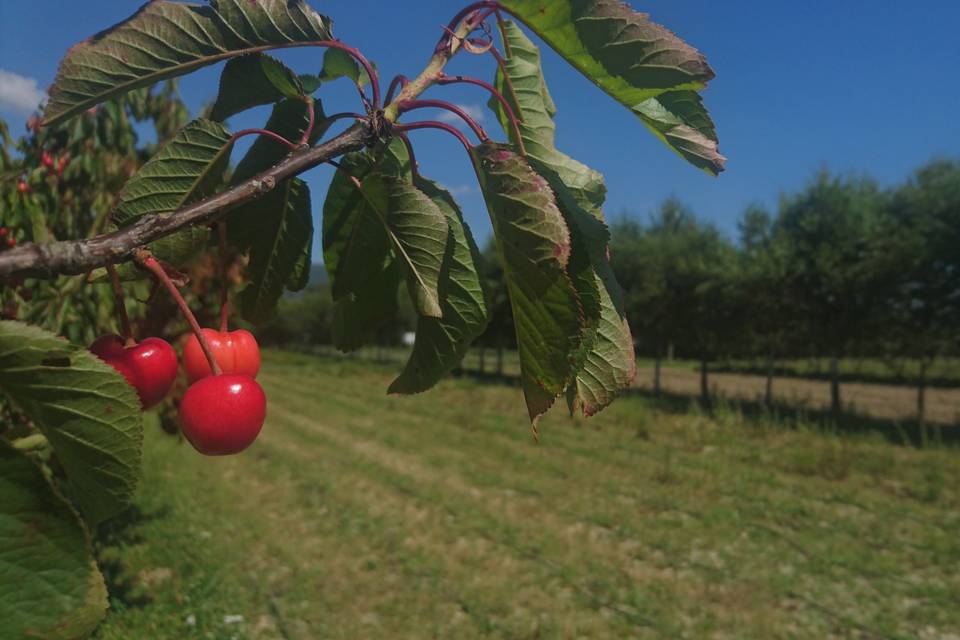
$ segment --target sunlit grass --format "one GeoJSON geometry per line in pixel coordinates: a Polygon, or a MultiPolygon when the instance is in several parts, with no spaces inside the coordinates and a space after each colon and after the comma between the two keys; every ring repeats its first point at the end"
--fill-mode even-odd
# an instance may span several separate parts
{"type": "Polygon", "coordinates": [[[98,634],[102,638],[607,638],[946,637],[960,626],[960,451],[940,447],[917,449],[893,445],[878,437],[831,434],[809,426],[787,427],[746,418],[733,406],[721,406],[714,415],[669,410],[637,395],[625,398],[593,420],[570,419],[558,408],[541,423],[541,443],[533,444],[517,388],[450,379],[429,393],[406,399],[384,395],[395,368],[277,353],[269,354],[261,377],[270,399],[268,423],[260,440],[245,455],[208,460],[156,430],[148,433],[144,481],[138,501],[139,516],[114,528],[102,555],[110,561],[114,610],[98,634]]]}

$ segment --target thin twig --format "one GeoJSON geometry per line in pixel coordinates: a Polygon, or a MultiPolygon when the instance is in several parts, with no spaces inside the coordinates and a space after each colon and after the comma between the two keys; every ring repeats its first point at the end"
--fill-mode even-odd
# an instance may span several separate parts
{"type": "Polygon", "coordinates": [[[418,122],[398,124],[394,125],[394,130],[402,132],[421,129],[437,129],[445,131],[457,138],[472,157],[473,147],[464,135],[456,128],[446,123],[437,121],[421,121],[418,122]]]}
{"type": "Polygon", "coordinates": [[[134,250],[187,227],[203,224],[210,224],[220,219],[232,209],[269,192],[284,180],[352,151],[360,150],[375,140],[377,133],[369,120],[354,125],[338,136],[315,147],[295,151],[271,168],[225,191],[170,213],[146,215],[133,224],[120,230],[85,240],[69,240],[45,244],[25,243],[16,248],[0,253],[0,276],[36,277],[50,278],[60,274],[77,275],[110,262],[117,263],[132,260],[134,250]]]}
{"type": "Polygon", "coordinates": [[[234,142],[239,138],[250,135],[262,135],[272,139],[292,150],[297,149],[298,145],[278,134],[269,130],[263,129],[244,129],[233,134],[228,142],[228,145],[234,142]]]}
{"type": "Polygon", "coordinates": [[[134,254],[135,261],[148,270],[166,287],[180,309],[181,313],[187,321],[198,340],[214,375],[221,375],[222,371],[214,356],[211,348],[195,316],[181,294],[164,269],[154,257],[147,250],[139,249],[134,254]]]}
{"type": "Polygon", "coordinates": [[[520,153],[525,156],[526,152],[519,125],[519,121],[517,116],[507,100],[494,86],[480,79],[466,76],[451,76],[443,74],[438,80],[438,84],[445,85],[459,83],[472,84],[484,88],[499,101],[511,123],[520,153]]]}
{"type": "Polygon", "coordinates": [[[439,100],[406,100],[398,102],[398,113],[403,113],[414,110],[424,108],[437,108],[446,110],[460,117],[473,131],[482,142],[487,142],[489,137],[481,126],[465,111],[460,107],[450,102],[439,100]]]}
{"type": "Polygon", "coordinates": [[[409,83],[409,79],[401,74],[393,78],[390,84],[384,101],[388,104],[392,101],[395,92],[398,85],[402,89],[409,83]]]}

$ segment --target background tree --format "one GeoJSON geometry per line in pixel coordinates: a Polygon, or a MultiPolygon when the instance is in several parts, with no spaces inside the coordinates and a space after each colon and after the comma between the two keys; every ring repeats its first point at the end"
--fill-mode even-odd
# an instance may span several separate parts
{"type": "Polygon", "coordinates": [[[804,190],[784,198],[775,226],[776,242],[784,247],[787,273],[784,290],[791,310],[805,319],[803,336],[796,336],[803,343],[811,345],[815,355],[828,355],[830,359],[831,409],[835,416],[841,412],[839,359],[852,352],[858,343],[863,344],[871,316],[882,308],[885,285],[876,266],[878,244],[874,242],[880,230],[880,213],[884,204],[884,195],[873,181],[867,178],[840,178],[823,171],[804,190]]]}
{"type": "Polygon", "coordinates": [[[917,419],[922,424],[925,418],[925,393],[928,369],[936,359],[956,350],[960,324],[960,176],[960,164],[953,159],[934,160],[920,168],[910,181],[896,189],[891,198],[881,231],[876,239],[878,262],[889,285],[887,299],[881,319],[884,351],[891,356],[916,358],[919,362],[917,377],[917,419]]]}
{"type": "Polygon", "coordinates": [[[765,359],[766,381],[764,395],[765,405],[770,406],[773,400],[773,380],[777,356],[787,355],[790,341],[799,328],[798,319],[784,295],[787,275],[787,249],[784,245],[784,236],[775,236],[773,219],[767,210],[758,205],[751,205],[744,213],[739,223],[740,247],[737,270],[739,277],[738,287],[739,299],[743,307],[744,324],[743,355],[760,356],[765,359]]]}

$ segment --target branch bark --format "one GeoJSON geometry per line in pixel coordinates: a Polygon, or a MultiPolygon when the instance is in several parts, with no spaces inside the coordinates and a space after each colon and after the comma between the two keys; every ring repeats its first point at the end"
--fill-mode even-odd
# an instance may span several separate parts
{"type": "Polygon", "coordinates": [[[228,190],[173,212],[146,216],[126,228],[85,240],[62,241],[46,244],[27,243],[17,248],[0,253],[0,276],[50,278],[60,275],[82,274],[111,262],[116,263],[132,260],[135,250],[186,227],[213,223],[224,217],[231,209],[268,193],[280,182],[349,152],[359,150],[373,142],[376,136],[375,126],[365,120],[354,125],[338,136],[315,147],[296,151],[270,169],[228,190]]]}

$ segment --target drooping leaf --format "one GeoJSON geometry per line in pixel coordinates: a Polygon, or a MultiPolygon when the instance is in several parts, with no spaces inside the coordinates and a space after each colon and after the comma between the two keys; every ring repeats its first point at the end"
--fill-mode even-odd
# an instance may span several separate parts
{"type": "Polygon", "coordinates": [[[363,290],[371,277],[380,272],[390,248],[389,239],[383,226],[359,188],[358,182],[369,174],[374,164],[366,153],[352,153],[341,159],[341,165],[335,173],[328,190],[323,209],[323,240],[324,262],[331,285],[332,298],[336,301],[363,290]]]}
{"type": "Polygon", "coordinates": [[[363,180],[362,189],[364,196],[385,227],[399,263],[404,268],[410,296],[419,315],[438,318],[442,316],[438,291],[441,267],[447,241],[448,229],[446,217],[437,204],[416,187],[397,177],[376,173],[368,176],[363,180]]]}
{"type": "Polygon", "coordinates": [[[0,602],[0,638],[39,638],[61,640],[86,637],[104,617],[108,604],[104,581],[93,559],[89,534],[75,512],[52,488],[39,468],[22,454],[0,440],[0,541],[0,573],[3,577],[4,592],[0,602]]]}
{"type": "MultiPolygon", "coordinates": [[[[127,226],[145,215],[169,213],[210,195],[223,183],[224,173],[228,165],[232,148],[231,135],[220,123],[198,118],[188,124],[155,155],[128,181],[119,197],[119,204],[112,217],[119,227],[127,226]]],[[[160,259],[175,265],[183,265],[206,243],[209,233],[206,227],[192,227],[150,244],[150,248],[160,259]]]]}
{"type": "Polygon", "coordinates": [[[374,159],[368,154],[350,154],[332,181],[324,207],[324,252],[334,300],[359,292],[368,278],[381,265],[378,259],[391,249],[405,272],[411,298],[419,314],[439,318],[441,313],[437,289],[448,229],[445,216],[435,203],[407,180],[398,176],[392,169],[385,174],[374,170],[374,159]]]}
{"type": "Polygon", "coordinates": [[[138,478],[142,437],[140,402],[134,390],[117,371],[88,352],[38,328],[11,321],[1,321],[0,326],[0,391],[9,397],[38,427],[49,440],[66,474],[71,497],[78,503],[86,518],[92,525],[116,515],[130,502],[138,478]]]}
{"type": "Polygon", "coordinates": [[[575,196],[555,175],[545,170],[544,175],[553,188],[560,208],[571,230],[572,243],[571,266],[578,262],[579,269],[571,273],[585,312],[586,321],[583,332],[583,343],[574,358],[575,376],[568,389],[567,398],[571,413],[579,407],[586,416],[593,415],[609,405],[620,393],[631,385],[636,373],[635,355],[632,335],[626,319],[622,291],[615,278],[608,256],[609,232],[601,218],[584,209],[575,196]]]}
{"type": "Polygon", "coordinates": [[[398,303],[397,294],[401,278],[398,261],[388,252],[365,283],[363,289],[355,293],[351,293],[336,302],[331,332],[334,346],[343,352],[350,352],[360,348],[374,339],[378,330],[398,312],[398,303]]]}
{"type": "MultiPolygon", "coordinates": [[[[357,152],[343,157],[329,187],[323,209],[323,242],[324,258],[335,306],[332,333],[334,345],[344,352],[356,350],[373,338],[377,329],[396,312],[400,273],[385,227],[358,184],[370,174],[374,165],[370,154],[357,152]]],[[[385,200],[380,206],[386,207],[385,200]]]]}
{"type": "Polygon", "coordinates": [[[277,59],[262,53],[253,53],[228,61],[222,72],[217,99],[210,112],[210,120],[223,121],[236,114],[253,107],[278,102],[285,98],[298,99],[305,94],[305,89],[299,77],[277,59]]]}
{"type": "MultiPolygon", "coordinates": [[[[250,251],[250,270],[261,264],[270,264],[274,258],[256,254],[260,251],[270,251],[272,246],[265,238],[276,239],[280,211],[289,211],[292,196],[304,190],[296,190],[286,181],[275,186],[273,190],[261,199],[251,201],[237,208],[228,219],[228,236],[231,243],[242,252],[250,251]]],[[[290,153],[288,148],[274,140],[261,135],[253,144],[238,164],[231,179],[231,184],[238,184],[272,167],[290,153]]],[[[299,141],[309,124],[308,108],[304,101],[285,99],[275,106],[265,128],[290,140],[299,141]]],[[[309,252],[300,251],[300,258],[291,270],[283,269],[290,276],[284,285],[291,291],[301,290],[306,286],[309,275],[309,266],[302,261],[311,259],[309,252]]],[[[315,101],[316,124],[308,141],[312,144],[323,135],[329,125],[324,121],[321,102],[315,101]]],[[[298,238],[303,239],[304,221],[302,211],[292,227],[299,230],[298,238]]],[[[271,299],[277,291],[271,286],[269,296],[263,300],[271,299]]],[[[256,306],[246,308],[251,312],[256,306]]],[[[256,277],[264,274],[252,273],[256,277]]]]}
{"type": "Polygon", "coordinates": [[[573,66],[612,97],[631,110],[672,148],[698,167],[715,174],[723,170],[725,159],[718,153],[716,134],[709,135],[701,122],[710,118],[700,102],[695,105],[685,98],[669,98],[659,105],[648,101],[667,92],[683,92],[701,90],[715,75],[702,54],[665,28],[651,21],[648,15],[634,11],[620,0],[557,0],[549,3],[538,0],[502,0],[506,9],[534,31],[573,66]],[[686,126],[701,134],[693,144],[689,132],[677,126],[686,126]],[[677,101],[685,102],[685,106],[677,107],[677,101]]]}
{"type": "MultiPolygon", "coordinates": [[[[290,149],[277,141],[265,136],[259,136],[238,164],[232,175],[231,183],[236,184],[245,181],[275,165],[290,153],[290,149]]],[[[303,101],[286,99],[277,104],[273,109],[264,128],[294,142],[298,142],[309,124],[308,107],[303,101]]],[[[315,113],[315,127],[308,142],[312,144],[325,134],[329,124],[325,119],[321,103],[317,100],[314,105],[315,113]]]]}
{"type": "Polygon", "coordinates": [[[289,179],[265,196],[251,203],[251,210],[259,208],[259,232],[253,239],[246,274],[249,281],[240,295],[240,310],[243,317],[253,323],[263,322],[272,316],[285,287],[295,290],[304,288],[311,261],[313,230],[312,212],[309,190],[306,184],[298,179],[289,179]]]}
{"type": "MultiPolygon", "coordinates": [[[[600,175],[555,148],[554,108],[543,77],[538,49],[514,23],[505,21],[502,32],[510,52],[505,61],[506,76],[498,70],[497,85],[510,91],[503,91],[516,115],[522,119],[520,129],[531,164],[553,189],[571,234],[571,251],[567,269],[578,295],[583,312],[583,341],[573,358],[576,375],[567,395],[572,411],[575,404],[590,416],[607,405],[622,391],[630,385],[635,374],[635,361],[631,334],[623,312],[622,293],[610,268],[607,252],[609,233],[604,223],[601,207],[605,198],[605,188],[600,175]]],[[[490,101],[508,135],[513,132],[509,118],[497,101],[490,101]]]]}
{"type": "Polygon", "coordinates": [[[521,367],[521,382],[531,420],[535,421],[550,408],[557,397],[564,392],[572,376],[572,357],[581,344],[582,310],[574,287],[566,270],[570,253],[570,234],[561,212],[557,207],[552,190],[545,180],[530,168],[525,160],[506,148],[488,143],[475,148],[474,155],[481,187],[491,218],[498,248],[503,261],[504,272],[514,316],[521,367]]]}
{"type": "Polygon", "coordinates": [[[682,157],[695,166],[715,176],[723,170],[726,159],[718,152],[718,139],[714,125],[703,105],[701,96],[693,90],[683,90],[665,93],[640,103],[632,109],[641,119],[661,140],[682,157]]]}
{"type": "Polygon", "coordinates": [[[144,5],[130,18],[74,46],[63,59],[51,89],[44,116],[44,125],[53,125],[111,97],[210,65],[223,60],[273,47],[297,46],[332,38],[329,20],[312,9],[302,0],[211,0],[209,5],[189,4],[164,0],[155,0],[144,5]]]}
{"type": "MultiPolygon", "coordinates": [[[[498,70],[494,84],[506,98],[514,112],[521,121],[519,127],[528,157],[550,167],[577,197],[584,207],[598,210],[605,200],[606,188],[602,175],[592,169],[557,150],[555,146],[556,128],[553,117],[556,110],[547,90],[542,71],[540,53],[536,46],[515,23],[506,20],[501,31],[510,53],[505,58],[506,77],[498,70]]],[[[513,140],[515,134],[508,116],[498,100],[492,97],[488,105],[496,114],[506,134],[513,140]]]]}
{"type": "Polygon", "coordinates": [[[430,180],[418,176],[414,178],[414,185],[433,201],[446,217],[448,226],[448,237],[440,274],[438,289],[442,318],[420,316],[417,322],[415,344],[402,374],[390,385],[388,392],[404,394],[418,393],[428,389],[460,362],[470,345],[485,329],[489,320],[487,297],[483,280],[480,276],[479,251],[456,203],[451,195],[430,180]]]}

